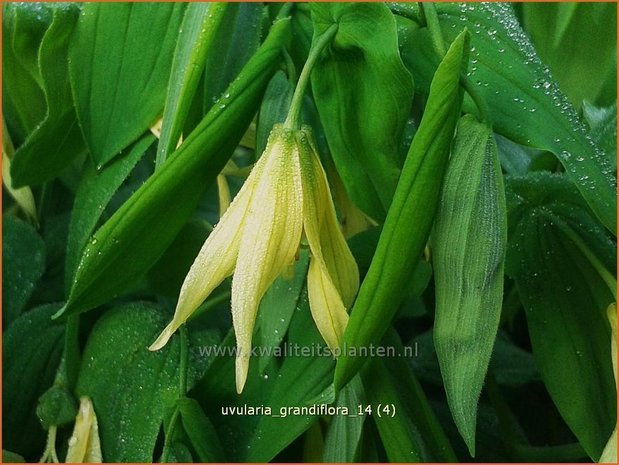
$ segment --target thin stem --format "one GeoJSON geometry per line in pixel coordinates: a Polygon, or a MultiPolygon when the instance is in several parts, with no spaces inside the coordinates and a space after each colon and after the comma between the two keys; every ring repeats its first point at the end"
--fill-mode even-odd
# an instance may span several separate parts
{"type": "Polygon", "coordinates": [[[46,444],[46,448],[39,462],[40,463],[50,463],[48,462],[56,463],[60,462],[57,455],[56,448],[56,438],[57,426],[51,426],[48,431],[48,435],[46,444]]]}
{"type": "Polygon", "coordinates": [[[179,387],[179,392],[181,397],[185,397],[187,390],[188,357],[189,339],[188,331],[186,325],[182,325],[180,328],[180,342],[181,346],[180,351],[180,364],[179,387]]]}
{"type": "MultiPolygon", "coordinates": [[[[432,3],[419,2],[420,9],[423,13],[435,50],[442,59],[445,55],[447,50],[440,25],[435,5],[432,3]]],[[[483,97],[471,83],[469,79],[465,76],[461,76],[460,80],[460,84],[471,98],[478,109],[481,121],[490,125],[491,122],[489,109],[483,97]]]]}
{"type": "Polygon", "coordinates": [[[445,56],[447,49],[441,31],[437,12],[434,3],[428,2],[418,2],[420,6],[420,10],[423,14],[423,17],[429,30],[434,47],[441,57],[445,56]]]}
{"type": "Polygon", "coordinates": [[[297,75],[296,68],[291,56],[285,48],[282,52],[284,57],[286,68],[287,75],[291,86],[297,81],[297,75]]]}
{"type": "Polygon", "coordinates": [[[222,303],[230,300],[231,294],[230,290],[227,290],[211,297],[204,302],[188,319],[188,321],[191,321],[216,307],[222,303]]]}
{"type": "Polygon", "coordinates": [[[473,101],[477,108],[482,122],[490,124],[490,117],[489,108],[486,103],[485,100],[478,91],[471,83],[471,81],[464,76],[461,76],[461,84],[473,101]]]}
{"type": "Polygon", "coordinates": [[[169,461],[170,445],[171,447],[172,435],[174,434],[177,422],[180,415],[180,411],[177,405],[172,415],[169,422],[168,427],[165,431],[165,436],[164,443],[161,460],[162,463],[166,463],[169,461]]]}
{"type": "Polygon", "coordinates": [[[310,50],[309,55],[302,70],[293,95],[288,115],[284,123],[284,127],[288,129],[299,129],[299,119],[304,95],[309,79],[312,70],[320,54],[326,46],[336,34],[338,26],[334,23],[321,35],[315,40],[310,50]]]}
{"type": "MultiPolygon", "coordinates": [[[[186,398],[187,388],[188,360],[189,337],[186,325],[182,325],[179,330],[180,336],[180,345],[179,384],[179,399],[186,398]]],[[[161,460],[163,463],[168,462],[171,442],[180,414],[178,403],[175,407],[169,422],[168,426],[165,431],[165,437],[161,460]]]]}
{"type": "Polygon", "coordinates": [[[606,284],[614,299],[617,300],[617,280],[609,271],[606,267],[574,231],[571,227],[565,226],[561,223],[558,223],[560,228],[577,247],[586,258],[602,279],[606,284]]]}
{"type": "Polygon", "coordinates": [[[69,317],[68,317],[65,329],[65,335],[63,360],[65,364],[65,371],[64,373],[68,387],[71,391],[75,386],[79,369],[80,362],[79,335],[79,315],[74,315],[69,317]]]}

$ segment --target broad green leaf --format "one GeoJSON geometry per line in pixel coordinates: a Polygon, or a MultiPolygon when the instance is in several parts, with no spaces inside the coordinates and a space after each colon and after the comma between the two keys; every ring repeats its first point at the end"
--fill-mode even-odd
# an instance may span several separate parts
{"type": "Polygon", "coordinates": [[[262,26],[265,12],[264,5],[260,3],[239,2],[232,3],[226,7],[226,13],[216,32],[214,43],[218,45],[210,49],[206,59],[204,71],[204,114],[215,104],[219,102],[220,98],[226,94],[229,86],[258,49],[260,44],[262,26]]]}
{"type": "Polygon", "coordinates": [[[367,214],[376,220],[383,220],[393,198],[401,166],[399,151],[404,129],[411,107],[414,87],[412,79],[401,60],[398,50],[396,26],[393,16],[385,5],[376,3],[312,3],[311,7],[314,30],[314,41],[332,26],[337,24],[337,31],[325,56],[316,63],[312,75],[313,94],[334,162],[351,199],[367,214]]]}
{"type": "MultiPolygon", "coordinates": [[[[574,109],[560,91],[547,68],[543,65],[530,42],[520,27],[509,3],[436,3],[444,36],[449,40],[466,26],[471,33],[471,65],[468,76],[488,105],[494,131],[523,145],[553,152],[560,160],[569,176],[598,217],[609,230],[616,232],[616,180],[606,157],[587,136],[587,132],[574,109]]],[[[408,19],[399,19],[403,60],[411,70],[421,92],[427,92],[432,75],[438,63],[427,28],[420,28],[408,19]]],[[[465,102],[465,110],[476,113],[470,100],[465,102]]]]}
{"type": "MultiPolygon", "coordinates": [[[[300,251],[299,259],[294,267],[293,276],[289,277],[279,276],[261,299],[257,322],[259,331],[255,340],[256,345],[266,349],[278,347],[286,336],[292,317],[298,305],[302,290],[305,285],[309,263],[309,253],[305,251],[300,251]]],[[[260,372],[264,372],[273,357],[264,355],[259,360],[260,372]]]]}
{"type": "Polygon", "coordinates": [[[148,135],[141,139],[129,149],[112,162],[103,168],[98,170],[91,163],[87,163],[75,196],[66,244],[67,248],[65,270],[65,280],[67,291],[70,290],[79,260],[83,250],[95,228],[103,212],[115,193],[131,172],[140,158],[154,141],[154,136],[148,135]]]}
{"type": "Polygon", "coordinates": [[[359,408],[366,405],[366,401],[362,383],[360,377],[355,377],[351,382],[340,391],[335,406],[340,407],[346,407],[351,415],[335,415],[332,420],[326,433],[322,461],[329,463],[335,463],[356,462],[357,451],[360,446],[362,432],[365,419],[365,415],[358,415],[359,408]]]}
{"type": "Polygon", "coordinates": [[[289,36],[289,20],[282,20],[273,24],[269,35],[260,49],[248,63],[237,80],[232,83],[227,94],[205,117],[200,124],[181,146],[122,206],[95,234],[93,239],[84,250],[66,306],[61,313],[65,315],[88,310],[109,300],[127,289],[147,272],[171,243],[197,206],[204,192],[224,166],[256,111],[261,96],[278,62],[281,48],[289,36]],[[165,211],[165,222],[160,216],[165,211]]]}
{"type": "Polygon", "coordinates": [[[3,264],[2,283],[2,314],[5,327],[23,312],[45,270],[45,244],[39,235],[32,226],[14,217],[4,214],[2,222],[2,260],[3,264]]]}
{"type": "Polygon", "coordinates": [[[376,408],[380,405],[387,408],[379,415],[375,412],[371,415],[378,428],[382,442],[390,462],[455,462],[456,458],[441,426],[437,420],[425,394],[406,361],[404,349],[395,331],[390,331],[382,342],[393,348],[399,356],[391,357],[375,358],[363,368],[362,377],[368,404],[376,408]]]}
{"type": "Polygon", "coordinates": [[[139,137],[160,115],[163,108],[173,54],[186,3],[118,3],[114,5],[94,2],[85,4],[69,49],[70,78],[80,125],[86,141],[97,166],[101,166],[109,161],[128,145],[139,137]]]}
{"type": "Polygon", "coordinates": [[[17,150],[11,164],[11,175],[14,187],[42,183],[58,175],[78,155],[85,152],[85,146],[77,122],[75,111],[73,106],[70,86],[68,80],[68,45],[80,10],[74,3],[62,8],[56,8],[53,13],[53,21],[43,37],[39,52],[38,61],[47,110],[45,117],[17,150]]]}
{"type": "MultiPolygon", "coordinates": [[[[535,206],[540,205],[553,214],[562,218],[563,222],[567,223],[571,229],[577,231],[580,238],[607,270],[615,270],[617,265],[616,248],[614,240],[610,235],[591,213],[590,209],[574,185],[565,176],[543,172],[529,174],[528,176],[510,177],[507,191],[509,195],[508,199],[509,245],[508,250],[513,248],[515,236],[511,233],[522,219],[527,217],[535,206]]],[[[505,271],[511,273],[509,267],[505,271]]]]}
{"type": "Polygon", "coordinates": [[[560,87],[576,108],[580,108],[583,99],[599,103],[611,103],[598,101],[604,87],[608,86],[610,77],[613,90],[616,86],[615,74],[617,47],[616,43],[617,15],[616,3],[608,2],[584,3],[522,3],[523,26],[543,62],[547,64],[560,87]]]}
{"type": "Polygon", "coordinates": [[[324,394],[332,378],[334,362],[330,356],[302,355],[301,350],[320,346],[325,350],[324,343],[313,322],[310,312],[306,292],[303,291],[291,322],[288,334],[288,342],[280,347],[279,352],[283,361],[280,366],[274,361],[263,373],[259,372],[259,363],[251,362],[247,382],[242,395],[237,395],[235,390],[234,353],[234,340],[232,332],[220,348],[224,351],[210,366],[204,378],[194,391],[194,396],[199,399],[218,431],[229,460],[241,462],[268,462],[310,427],[319,413],[290,412],[287,408],[306,407],[316,404],[330,403],[334,400],[324,394]],[[270,408],[272,415],[240,415],[229,412],[229,408],[241,408],[245,406],[262,406],[270,408]]]}
{"type": "Polygon", "coordinates": [[[153,305],[137,303],[132,303],[107,312],[94,327],[84,350],[83,362],[76,389],[78,395],[90,397],[97,413],[103,457],[105,461],[114,462],[130,461],[137,462],[148,462],[153,460],[153,452],[166,407],[172,406],[179,395],[178,380],[179,343],[176,337],[161,352],[148,352],[149,343],[165,325],[166,315],[153,305]]]}
{"type": "Polygon", "coordinates": [[[181,136],[184,125],[202,75],[206,58],[215,48],[215,40],[219,27],[225,16],[228,7],[227,3],[197,3],[188,3],[177,41],[172,64],[163,118],[163,123],[157,153],[158,164],[162,163],[175,148],[181,136]]]}
{"type": "Polygon", "coordinates": [[[502,174],[492,130],[487,124],[478,122],[474,116],[466,115],[459,122],[442,190],[441,199],[435,221],[432,243],[436,296],[436,305],[434,327],[434,341],[444,381],[447,398],[455,422],[470,451],[471,456],[475,456],[475,440],[477,405],[492,352],[501,314],[503,292],[504,262],[507,245],[507,216],[502,174]]]}
{"type": "Polygon", "coordinates": [[[10,3],[2,4],[2,37],[3,41],[2,54],[3,77],[2,84],[2,111],[12,135],[14,142],[18,147],[44,118],[46,113],[46,106],[38,63],[38,53],[41,41],[52,19],[52,11],[46,3],[10,3]]]}
{"type": "Polygon", "coordinates": [[[198,460],[202,462],[221,462],[225,461],[225,454],[222,447],[215,428],[196,400],[188,398],[182,398],[177,403],[183,427],[189,438],[192,445],[196,452],[198,460]]]}
{"type": "MultiPolygon", "coordinates": [[[[460,113],[462,94],[459,83],[461,74],[467,65],[468,33],[463,32],[452,44],[435,75],[422,121],[412,143],[370,267],[358,293],[344,337],[344,344],[350,347],[366,347],[381,340],[406,293],[408,283],[418,263],[427,241],[440,195],[440,191],[449,155],[449,149],[460,113]]],[[[347,357],[345,353],[338,359],[334,383],[337,390],[344,386],[356,373],[364,362],[364,357],[347,357]]]]}
{"type": "Polygon", "coordinates": [[[44,431],[36,415],[37,399],[52,385],[62,352],[63,326],[51,321],[52,314],[60,307],[56,303],[38,307],[24,314],[9,325],[3,336],[3,364],[2,368],[3,388],[3,446],[26,457],[31,463],[40,457],[32,457],[33,450],[39,453],[44,449],[44,431]]]}
{"type": "Polygon", "coordinates": [[[615,245],[605,236],[605,231],[591,219],[588,209],[573,187],[563,176],[540,175],[514,179],[508,186],[508,204],[510,208],[510,248],[508,252],[508,272],[514,277],[525,309],[532,349],[543,380],[560,413],[587,453],[594,460],[598,459],[615,425],[614,417],[608,412],[616,412],[616,396],[610,354],[610,330],[606,315],[606,308],[614,299],[606,277],[616,266],[608,267],[609,262],[613,263],[616,255],[615,245]]]}

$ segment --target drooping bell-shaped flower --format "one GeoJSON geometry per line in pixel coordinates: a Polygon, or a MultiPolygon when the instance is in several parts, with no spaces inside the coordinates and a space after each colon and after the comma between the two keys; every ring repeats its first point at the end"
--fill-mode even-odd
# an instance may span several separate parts
{"type": "Polygon", "coordinates": [[[206,241],[193,264],[182,286],[174,317],[150,349],[157,350],[165,345],[171,336],[226,277],[233,275],[231,306],[237,344],[236,365],[236,392],[242,392],[247,376],[254,325],[260,301],[274,280],[293,264],[304,234],[311,254],[307,285],[311,313],[321,335],[332,351],[339,347],[348,319],[347,309],[351,306],[359,285],[358,269],[339,227],[326,176],[319,159],[310,127],[295,130],[276,125],[271,132],[265,151],[254,167],[241,189],[206,241]]]}

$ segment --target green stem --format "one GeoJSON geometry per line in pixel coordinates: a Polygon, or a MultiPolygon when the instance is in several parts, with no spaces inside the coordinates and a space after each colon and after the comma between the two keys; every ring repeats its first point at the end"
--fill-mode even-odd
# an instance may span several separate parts
{"type": "Polygon", "coordinates": [[[338,26],[334,23],[321,35],[313,43],[306,62],[302,70],[293,95],[288,115],[284,123],[284,127],[288,129],[299,129],[299,119],[303,101],[304,94],[308,83],[311,72],[318,58],[323,50],[331,41],[337,32],[338,26]]]}
{"type": "MultiPolygon", "coordinates": [[[[446,53],[447,49],[440,25],[436,8],[434,3],[419,2],[420,8],[431,36],[432,42],[437,53],[442,59],[446,53]]],[[[490,125],[491,122],[489,109],[483,97],[476,88],[466,76],[461,76],[460,80],[460,84],[471,98],[478,109],[481,121],[490,125]]]]}
{"type": "Polygon", "coordinates": [[[200,306],[196,310],[189,318],[188,321],[191,321],[196,318],[202,315],[223,303],[230,300],[231,294],[230,290],[226,290],[222,292],[213,296],[208,299],[200,306]]]}
{"type": "Polygon", "coordinates": [[[165,431],[165,436],[164,443],[161,460],[162,463],[167,463],[169,460],[169,456],[172,437],[175,431],[176,425],[178,421],[180,415],[180,411],[178,406],[176,406],[172,415],[169,422],[168,426],[165,431]]]}
{"type": "Polygon", "coordinates": [[[179,387],[179,391],[181,398],[185,397],[187,390],[188,357],[189,347],[189,338],[188,331],[186,325],[182,325],[179,330],[180,336],[180,342],[181,346],[180,351],[180,364],[179,387]]]}
{"type": "Polygon", "coordinates": [[[489,108],[486,103],[484,99],[475,87],[475,86],[471,84],[471,81],[464,76],[461,76],[461,84],[465,90],[471,98],[476,106],[478,110],[481,121],[490,125],[490,117],[489,108]]]}
{"type": "Polygon", "coordinates": [[[610,291],[616,302],[617,300],[617,280],[606,267],[597,257],[575,232],[571,227],[565,226],[561,223],[558,223],[560,228],[577,247],[590,263],[605,283],[610,291]]]}
{"type": "MultiPolygon", "coordinates": [[[[182,325],[179,329],[180,338],[179,391],[179,400],[186,397],[187,389],[188,360],[189,346],[189,335],[186,325],[182,325]]],[[[170,446],[180,414],[180,411],[177,403],[171,416],[169,424],[165,431],[165,437],[161,460],[163,463],[168,462],[170,451],[170,446]]]]}
{"type": "Polygon", "coordinates": [[[79,370],[80,360],[79,337],[79,315],[74,315],[69,317],[68,317],[65,329],[64,353],[63,358],[65,365],[65,374],[68,387],[71,391],[75,387],[79,370]]]}
{"type": "Polygon", "coordinates": [[[435,48],[439,55],[442,57],[446,54],[447,49],[442,34],[437,12],[434,3],[428,2],[418,2],[424,19],[429,30],[432,41],[435,48]]]}
{"type": "Polygon", "coordinates": [[[285,48],[283,54],[285,62],[287,75],[291,86],[297,81],[297,75],[296,68],[291,56],[285,48]]]}

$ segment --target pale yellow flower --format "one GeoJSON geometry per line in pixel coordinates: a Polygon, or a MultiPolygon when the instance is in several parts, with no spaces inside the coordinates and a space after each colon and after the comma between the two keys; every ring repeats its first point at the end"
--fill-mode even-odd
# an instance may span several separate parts
{"type": "Polygon", "coordinates": [[[258,161],[241,189],[203,246],[183,283],[174,317],[150,349],[157,350],[164,346],[172,335],[223,280],[233,274],[231,307],[237,344],[236,371],[237,392],[242,392],[247,376],[253,330],[259,303],[273,281],[293,263],[304,234],[311,253],[307,285],[311,313],[319,331],[328,346],[333,350],[340,346],[348,318],[347,310],[352,304],[359,285],[358,269],[340,229],[326,177],[317,153],[310,128],[292,130],[276,124],[271,133],[264,153],[258,161]]]}
{"type": "Polygon", "coordinates": [[[76,419],[72,436],[69,440],[69,445],[65,463],[102,463],[102,456],[99,436],[97,419],[92,402],[88,397],[81,397],[80,401],[80,405],[76,419]]]}

